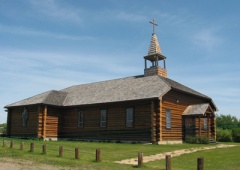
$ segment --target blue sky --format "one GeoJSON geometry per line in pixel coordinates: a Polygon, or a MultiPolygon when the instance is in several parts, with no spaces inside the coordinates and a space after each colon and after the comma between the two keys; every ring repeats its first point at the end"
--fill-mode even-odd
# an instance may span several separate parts
{"type": "Polygon", "coordinates": [[[79,84],[106,80],[143,74],[144,66],[143,56],[147,55],[153,27],[148,22],[154,18],[158,25],[156,31],[163,55],[167,57],[166,63],[168,72],[168,77],[211,97],[219,109],[218,114],[230,114],[240,118],[240,52],[239,48],[240,42],[240,1],[236,0],[227,1],[211,0],[194,1],[188,0],[176,1],[158,0],[123,0],[119,1],[107,0],[18,0],[0,0],[0,95],[0,123],[6,122],[7,115],[3,107],[9,104],[49,90],[60,90],[69,86],[79,84]]]}

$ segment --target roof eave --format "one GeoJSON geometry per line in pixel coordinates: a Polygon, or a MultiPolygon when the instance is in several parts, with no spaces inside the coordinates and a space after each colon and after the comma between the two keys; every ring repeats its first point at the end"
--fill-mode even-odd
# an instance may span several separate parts
{"type": "Polygon", "coordinates": [[[15,105],[11,106],[11,105],[4,106],[4,108],[9,109],[16,107],[26,107],[36,105],[43,105],[50,106],[61,107],[64,105],[57,105],[46,103],[30,103],[32,104],[19,105],[15,105]]]}

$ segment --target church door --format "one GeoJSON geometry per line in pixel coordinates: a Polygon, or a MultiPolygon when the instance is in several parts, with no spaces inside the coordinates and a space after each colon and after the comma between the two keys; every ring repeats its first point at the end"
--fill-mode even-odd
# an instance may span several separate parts
{"type": "Polygon", "coordinates": [[[187,136],[195,136],[196,135],[195,132],[195,118],[193,117],[185,117],[184,120],[184,124],[185,128],[184,126],[185,132],[185,136],[184,134],[185,140],[187,136]]]}

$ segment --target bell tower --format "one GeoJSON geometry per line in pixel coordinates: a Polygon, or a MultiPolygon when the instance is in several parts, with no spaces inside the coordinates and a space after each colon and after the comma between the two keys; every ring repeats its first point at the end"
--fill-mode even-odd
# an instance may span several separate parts
{"type": "Polygon", "coordinates": [[[167,77],[166,62],[166,57],[162,55],[161,48],[160,50],[160,45],[159,45],[157,37],[155,33],[155,26],[159,26],[155,23],[154,18],[152,22],[151,20],[150,22],[153,26],[153,31],[151,39],[150,46],[148,51],[148,55],[146,56],[144,56],[145,63],[144,76],[148,76],[157,75],[165,77],[167,77]],[[149,67],[148,68],[148,64],[149,62],[151,66],[149,67]],[[160,61],[162,61],[162,68],[160,61]]]}

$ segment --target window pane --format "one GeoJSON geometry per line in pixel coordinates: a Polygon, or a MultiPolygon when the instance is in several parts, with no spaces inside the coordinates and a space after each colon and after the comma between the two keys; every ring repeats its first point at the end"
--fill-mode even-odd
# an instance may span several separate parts
{"type": "Polygon", "coordinates": [[[126,127],[133,127],[133,108],[128,108],[126,111],[126,127]]]}
{"type": "Polygon", "coordinates": [[[171,128],[171,110],[170,109],[166,109],[166,128],[169,128],[167,129],[171,128]]]}
{"type": "Polygon", "coordinates": [[[101,113],[101,121],[106,121],[106,110],[102,110],[101,113]]]}
{"type": "Polygon", "coordinates": [[[83,127],[83,111],[80,111],[78,115],[78,127],[83,127]]]}
{"type": "Polygon", "coordinates": [[[207,118],[204,118],[204,123],[203,121],[204,125],[203,127],[205,131],[207,128],[207,118]]]}
{"type": "Polygon", "coordinates": [[[100,121],[100,127],[106,127],[106,110],[101,110],[100,121]]]}

